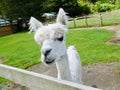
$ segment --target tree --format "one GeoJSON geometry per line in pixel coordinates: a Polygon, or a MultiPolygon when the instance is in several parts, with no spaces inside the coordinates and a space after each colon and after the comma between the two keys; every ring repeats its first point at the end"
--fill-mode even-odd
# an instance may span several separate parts
{"type": "Polygon", "coordinates": [[[98,1],[100,0],[84,0],[85,2],[89,2],[88,1],[94,4],[98,1]]]}
{"type": "Polygon", "coordinates": [[[3,10],[5,15],[10,18],[15,19],[17,19],[19,17],[24,18],[28,18],[32,16],[37,17],[35,18],[39,18],[41,17],[43,13],[48,12],[55,12],[57,13],[59,9],[60,8],[64,8],[64,10],[68,13],[69,13],[70,16],[75,16],[80,15],[86,12],[89,13],[90,11],[90,10],[87,4],[82,5],[80,4],[79,6],[78,1],[79,0],[38,0],[40,1],[36,0],[0,0],[0,2],[2,9],[3,10]]]}
{"type": "Polygon", "coordinates": [[[12,18],[24,17],[22,18],[26,17],[24,18],[29,18],[31,16],[40,17],[41,11],[42,13],[41,4],[44,0],[39,0],[39,3],[38,0],[0,0],[0,4],[1,2],[2,4],[3,9],[1,10],[3,10],[7,13],[5,13],[7,17],[12,18]],[[5,6],[6,8],[7,9],[4,8],[5,6]]]}
{"type": "Polygon", "coordinates": [[[7,2],[10,0],[0,0],[0,14],[3,16],[5,16],[6,12],[8,8],[7,2]]]}
{"type": "Polygon", "coordinates": [[[43,4],[44,11],[47,12],[56,12],[57,13],[59,9],[60,8],[64,8],[64,10],[68,13],[69,13],[70,16],[75,16],[82,15],[84,13],[85,14],[86,13],[86,9],[87,9],[87,13],[90,13],[90,10],[86,4],[82,5],[77,2],[80,0],[46,0],[43,4]],[[48,6],[45,6],[46,5],[48,6]]]}

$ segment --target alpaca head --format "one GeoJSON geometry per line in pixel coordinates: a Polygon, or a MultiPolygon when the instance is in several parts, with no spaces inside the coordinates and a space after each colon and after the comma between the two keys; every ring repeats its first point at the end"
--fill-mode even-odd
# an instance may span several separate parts
{"type": "Polygon", "coordinates": [[[34,18],[32,16],[29,23],[30,25],[30,31],[34,31],[35,33],[34,38],[36,42],[40,45],[41,45],[41,58],[42,62],[44,62],[46,64],[51,64],[56,62],[60,60],[61,60],[61,59],[65,54],[66,56],[66,49],[65,40],[66,42],[65,37],[65,33],[67,30],[67,22],[66,15],[63,9],[60,9],[58,13],[57,20],[56,18],[56,23],[47,25],[48,26],[45,26],[40,22],[34,18]]]}

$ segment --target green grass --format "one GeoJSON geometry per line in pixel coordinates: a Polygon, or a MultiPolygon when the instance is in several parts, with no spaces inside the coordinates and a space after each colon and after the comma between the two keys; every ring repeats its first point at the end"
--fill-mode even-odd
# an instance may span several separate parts
{"type": "Polygon", "coordinates": [[[118,68],[117,66],[116,73],[120,74],[120,65],[118,68]]]}
{"type": "MultiPolygon", "coordinates": [[[[82,61],[82,64],[88,64],[96,62],[108,62],[119,61],[120,59],[120,46],[115,44],[106,44],[107,41],[113,38],[114,32],[109,31],[105,30],[70,30],[67,34],[67,47],[71,45],[74,45],[79,53],[82,61]]],[[[40,49],[39,45],[36,44],[33,39],[33,34],[29,34],[25,32],[26,33],[21,33],[5,36],[4,37],[0,37],[0,59],[6,59],[7,61],[3,63],[12,66],[14,66],[20,68],[26,69],[31,66],[35,64],[36,64],[40,63],[39,58],[40,60],[40,49]]],[[[0,83],[3,82],[4,82],[7,80],[1,79],[0,78],[0,83]]]]}
{"type": "MultiPolygon", "coordinates": [[[[81,57],[82,61],[83,64],[87,64],[95,62],[108,62],[120,60],[120,54],[119,56],[120,50],[120,46],[115,44],[106,44],[107,41],[113,38],[113,36],[114,32],[109,31],[105,30],[70,30],[67,34],[67,47],[71,45],[74,45],[77,49],[81,57]]],[[[7,61],[3,63],[5,64],[21,68],[25,69],[35,64],[40,63],[39,58],[40,60],[40,49],[39,45],[36,44],[33,39],[33,34],[23,33],[20,33],[11,35],[8,36],[0,37],[0,59],[6,59],[7,61]]]]}
{"type": "MultiPolygon", "coordinates": [[[[120,10],[116,10],[114,11],[103,13],[102,14],[103,26],[106,26],[118,24],[120,23],[120,15],[119,17],[120,13],[120,10]]],[[[100,15],[98,14],[94,14],[96,15],[88,15],[89,18],[87,19],[88,25],[89,27],[94,26],[101,26],[100,15]]],[[[76,28],[85,27],[87,27],[85,21],[85,19],[78,19],[80,20],[75,20],[76,26],[76,28]]],[[[74,28],[74,24],[73,21],[69,21],[68,24],[69,28],[74,28]]]]}
{"type": "Polygon", "coordinates": [[[40,54],[39,49],[40,49],[36,43],[34,42],[33,38],[33,34],[23,33],[20,33],[11,35],[8,36],[0,37],[0,58],[2,59],[6,59],[7,61],[3,63],[5,64],[21,68],[28,68],[28,67],[37,63],[39,63],[39,59],[40,55],[38,54],[40,54]]]}
{"type": "Polygon", "coordinates": [[[120,51],[120,47],[119,45],[111,44],[106,44],[106,42],[112,38],[113,38],[113,34],[115,33],[109,31],[103,30],[89,30],[73,31],[74,30],[70,31],[67,35],[67,46],[71,45],[70,44],[75,46],[77,49],[81,57],[82,62],[83,64],[87,64],[97,62],[111,62],[120,60],[120,54],[119,56],[120,51]]]}

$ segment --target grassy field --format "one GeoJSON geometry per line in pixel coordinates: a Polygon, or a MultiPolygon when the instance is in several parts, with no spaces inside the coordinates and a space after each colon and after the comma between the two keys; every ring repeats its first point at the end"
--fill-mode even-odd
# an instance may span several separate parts
{"type": "MultiPolygon", "coordinates": [[[[114,33],[110,31],[104,30],[70,30],[67,34],[67,47],[71,45],[74,45],[77,49],[80,55],[82,62],[83,66],[84,64],[88,64],[96,62],[111,62],[120,60],[120,47],[119,45],[111,44],[106,44],[106,42],[112,38],[114,33]]],[[[20,68],[26,69],[31,66],[36,64],[41,63],[39,59],[40,59],[40,46],[39,46],[34,42],[33,38],[33,34],[29,34],[25,32],[24,33],[20,33],[6,36],[2,37],[0,37],[0,59],[3,59],[8,60],[3,63],[12,66],[14,66],[20,68]]],[[[2,81],[2,83],[6,81],[5,79],[0,79],[0,84],[2,81]]]]}
{"type": "MultiPolygon", "coordinates": [[[[70,45],[74,45],[77,49],[81,57],[82,61],[83,64],[87,64],[95,62],[108,62],[120,60],[120,54],[119,56],[120,51],[120,47],[119,45],[111,44],[106,44],[106,42],[112,38],[114,33],[109,31],[103,30],[84,30],[78,31],[70,30],[67,34],[67,47],[70,45]]],[[[30,66],[41,62],[39,61],[40,55],[40,47],[34,42],[33,38],[33,34],[23,33],[20,33],[11,35],[8,36],[0,37],[0,59],[4,59],[8,60],[3,63],[6,64],[17,67],[26,69],[26,68],[30,67],[30,66]]]]}
{"type": "MultiPolygon", "coordinates": [[[[118,24],[120,23],[120,10],[116,10],[114,11],[102,13],[102,18],[103,26],[113,25],[118,24]]],[[[90,15],[86,16],[90,18],[87,19],[88,25],[89,27],[94,26],[100,26],[101,25],[100,16],[99,14],[93,14],[95,15],[90,15]]],[[[85,27],[86,27],[85,19],[83,18],[84,19],[75,20],[76,26],[76,28],[85,27]]],[[[68,25],[70,29],[71,28],[74,28],[74,24],[73,21],[69,21],[68,25]]]]}
{"type": "Polygon", "coordinates": [[[21,68],[25,68],[23,69],[27,68],[32,65],[40,62],[39,59],[40,56],[39,47],[34,41],[33,38],[33,34],[24,33],[20,33],[11,35],[8,36],[0,37],[0,58],[2,59],[6,59],[7,61],[3,63],[6,64],[17,67],[21,68]]]}
{"type": "Polygon", "coordinates": [[[113,34],[115,33],[109,31],[103,30],[83,30],[81,31],[70,31],[67,36],[67,46],[71,45],[69,44],[75,45],[75,46],[77,49],[81,57],[82,62],[83,64],[87,64],[95,62],[109,62],[116,61],[120,60],[120,54],[119,56],[120,51],[120,47],[119,45],[111,44],[106,44],[106,42],[112,38],[113,38],[113,34]]]}

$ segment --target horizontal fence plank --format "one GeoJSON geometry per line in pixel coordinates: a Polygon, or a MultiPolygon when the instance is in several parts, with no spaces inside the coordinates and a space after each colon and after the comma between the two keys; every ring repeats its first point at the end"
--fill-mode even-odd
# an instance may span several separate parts
{"type": "Polygon", "coordinates": [[[0,76],[10,80],[16,83],[27,87],[31,89],[29,90],[102,90],[100,89],[99,89],[83,85],[67,81],[63,80],[59,80],[55,78],[48,76],[40,74],[30,71],[28,71],[21,69],[9,66],[1,64],[0,65],[0,76]]]}

